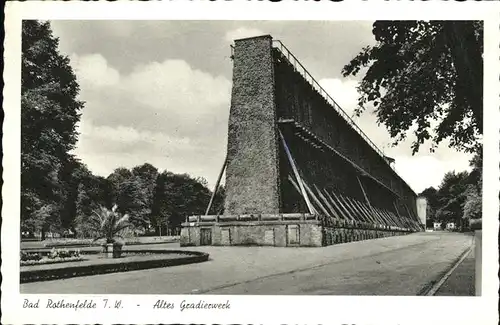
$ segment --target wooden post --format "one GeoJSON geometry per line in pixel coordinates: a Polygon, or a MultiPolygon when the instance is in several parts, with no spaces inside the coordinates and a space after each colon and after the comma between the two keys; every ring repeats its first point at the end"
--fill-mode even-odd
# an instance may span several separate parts
{"type": "MultiPolygon", "coordinates": [[[[405,202],[404,205],[405,207],[408,212],[410,219],[411,220],[416,219],[414,220],[419,220],[418,217],[411,213],[411,211],[406,204],[405,202]]],[[[420,228],[419,226],[418,228],[420,228]]],[[[417,223],[418,225],[418,222],[417,223]]]]}
{"type": "Polygon", "coordinates": [[[372,215],[366,210],[363,207],[359,201],[353,199],[353,204],[357,206],[368,219],[369,220],[374,224],[376,224],[380,222],[372,215]]]}
{"type": "Polygon", "coordinates": [[[350,221],[352,220],[350,216],[345,214],[345,212],[335,201],[331,196],[325,188],[324,191],[324,192],[327,197],[330,201],[335,207],[344,220],[350,221]]]}
{"type": "Polygon", "coordinates": [[[394,201],[393,204],[394,208],[395,206],[396,214],[389,213],[387,210],[386,213],[387,214],[392,217],[392,218],[397,220],[403,223],[404,226],[404,218],[402,217],[401,216],[398,211],[395,204],[394,205],[394,201]]]}
{"type": "Polygon", "coordinates": [[[357,217],[356,221],[361,222],[366,222],[365,217],[358,212],[347,200],[345,197],[340,194],[339,195],[340,199],[344,202],[345,206],[347,206],[351,211],[357,217]],[[360,219],[362,220],[359,220],[360,219]]]}
{"type": "Polygon", "coordinates": [[[322,193],[320,189],[314,184],[313,185],[313,186],[321,199],[322,199],[326,206],[331,212],[331,213],[336,220],[340,219],[337,214],[335,210],[330,204],[323,194],[322,193]]]}
{"type": "Polygon", "coordinates": [[[365,191],[360,179],[358,175],[357,177],[358,183],[359,184],[363,194],[365,198],[365,200],[368,206],[372,212],[375,216],[379,216],[377,217],[382,220],[388,225],[390,225],[391,224],[386,222],[388,221],[384,219],[386,218],[381,218],[381,216],[377,214],[377,213],[373,207],[372,206],[365,191]]]}
{"type": "Polygon", "coordinates": [[[358,201],[353,199],[353,204],[366,216],[369,221],[370,222],[375,225],[379,223],[381,222],[377,219],[365,209],[364,208],[361,203],[361,202],[358,201]]]}
{"type": "Polygon", "coordinates": [[[410,210],[409,210],[407,205],[406,204],[405,202],[404,205],[408,213],[408,219],[411,219],[412,217],[410,210]]]}
{"type": "Polygon", "coordinates": [[[286,155],[288,159],[293,171],[303,197],[306,203],[308,209],[311,214],[313,214],[314,209],[304,188],[304,186],[292,156],[290,151],[282,134],[281,130],[278,130],[280,138],[284,147],[286,155]]]}
{"type": "Polygon", "coordinates": [[[371,207],[371,205],[366,193],[358,176],[356,176],[357,179],[363,194],[368,205],[369,206],[371,207]]]}
{"type": "Polygon", "coordinates": [[[399,220],[400,219],[401,221],[401,217],[402,218],[400,213],[399,212],[395,203],[394,201],[393,204],[393,205],[397,214],[399,220]]]}
{"type": "Polygon", "coordinates": [[[226,168],[227,164],[227,155],[224,161],[224,162],[217,179],[214,190],[210,199],[209,204],[206,210],[205,215],[208,215],[209,212],[216,194],[223,174],[226,168]]]}
{"type": "Polygon", "coordinates": [[[347,197],[342,197],[345,203],[351,207],[352,211],[354,211],[362,220],[360,221],[364,222],[368,222],[369,223],[370,221],[354,204],[349,197],[345,196],[347,197]]]}
{"type": "Polygon", "coordinates": [[[328,211],[322,204],[321,202],[312,191],[305,182],[303,184],[305,188],[308,193],[313,199],[315,202],[326,216],[331,216],[331,215],[328,211]]]}
{"type": "Polygon", "coordinates": [[[410,227],[409,222],[408,224],[408,219],[405,217],[401,218],[403,219],[398,219],[398,218],[393,212],[389,211],[386,210],[385,213],[392,217],[392,218],[397,220],[400,221],[403,227],[409,229],[410,227]]]}
{"type": "MultiPolygon", "coordinates": [[[[298,184],[296,183],[291,175],[288,175],[288,179],[294,187],[299,193],[303,198],[303,196],[301,190],[298,184]]],[[[317,212],[315,208],[311,204],[311,209],[313,209],[309,212],[312,214],[317,214],[317,212]]]]}
{"type": "Polygon", "coordinates": [[[335,193],[335,192],[332,191],[331,193],[332,193],[338,203],[343,209],[345,211],[352,221],[356,221],[356,219],[352,214],[349,209],[347,209],[343,203],[340,200],[335,193]]]}
{"type": "Polygon", "coordinates": [[[386,210],[381,210],[382,213],[386,213],[384,214],[386,215],[396,222],[396,225],[403,228],[407,227],[404,222],[404,220],[399,220],[394,214],[390,213],[386,210]]]}
{"type": "Polygon", "coordinates": [[[393,219],[386,215],[382,213],[379,209],[372,207],[373,211],[381,218],[386,221],[386,223],[390,226],[396,226],[398,225],[393,219]]]}

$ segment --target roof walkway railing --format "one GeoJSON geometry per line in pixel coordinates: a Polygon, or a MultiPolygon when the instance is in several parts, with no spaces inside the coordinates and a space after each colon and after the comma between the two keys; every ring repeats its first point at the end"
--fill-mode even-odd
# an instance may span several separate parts
{"type": "Polygon", "coordinates": [[[356,124],[349,116],[326,91],[307,70],[300,62],[283,43],[279,40],[273,40],[273,47],[279,50],[284,57],[292,64],[296,71],[300,73],[308,83],[310,83],[315,90],[332,106],[339,115],[343,117],[348,124],[384,159],[387,163],[387,158],[383,151],[378,148],[369,138],[356,124]]]}

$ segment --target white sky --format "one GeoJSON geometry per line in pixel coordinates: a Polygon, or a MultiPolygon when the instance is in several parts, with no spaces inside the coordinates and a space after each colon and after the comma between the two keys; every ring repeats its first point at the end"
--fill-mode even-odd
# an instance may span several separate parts
{"type": "MultiPolygon", "coordinates": [[[[118,167],[132,167],[148,161],[159,169],[205,177],[211,187],[215,182],[225,155],[231,84],[230,45],[233,39],[269,33],[288,47],[347,113],[352,114],[357,102],[356,80],[341,77],[341,68],[364,47],[374,42],[371,32],[371,22],[229,21],[212,22],[206,21],[52,21],[53,33],[60,38],[61,53],[69,55],[81,88],[80,99],[86,102],[79,129],[81,133],[75,154],[96,174],[106,176],[118,167]]],[[[468,170],[469,156],[448,148],[445,141],[434,153],[430,153],[428,145],[424,145],[418,154],[411,156],[411,140],[394,147],[387,146],[391,141],[384,127],[376,125],[374,115],[367,112],[355,120],[372,141],[388,155],[396,159],[396,170],[417,193],[429,186],[438,187],[445,172],[468,170]]]]}

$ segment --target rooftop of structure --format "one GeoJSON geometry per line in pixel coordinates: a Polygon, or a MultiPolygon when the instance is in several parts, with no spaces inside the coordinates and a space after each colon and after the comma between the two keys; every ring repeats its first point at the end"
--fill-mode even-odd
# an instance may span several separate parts
{"type": "Polygon", "coordinates": [[[242,38],[236,39],[233,41],[236,42],[246,40],[262,38],[266,38],[273,39],[273,37],[272,36],[268,34],[264,34],[264,35],[255,36],[242,38]]]}

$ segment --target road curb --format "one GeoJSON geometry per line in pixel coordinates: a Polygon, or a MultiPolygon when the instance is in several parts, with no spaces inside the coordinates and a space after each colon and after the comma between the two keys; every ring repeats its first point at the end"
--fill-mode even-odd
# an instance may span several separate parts
{"type": "Polygon", "coordinates": [[[433,281],[428,284],[419,292],[418,296],[434,296],[437,292],[456,269],[465,259],[472,251],[474,246],[474,240],[469,247],[461,254],[457,261],[453,264],[451,268],[446,271],[443,275],[438,278],[438,281],[433,281]]]}

